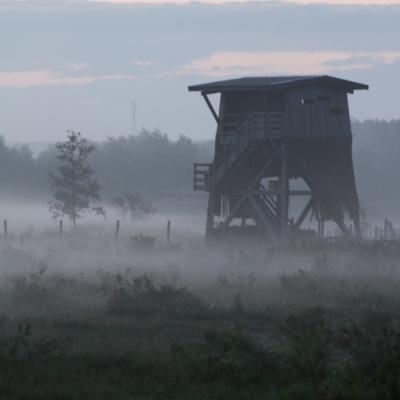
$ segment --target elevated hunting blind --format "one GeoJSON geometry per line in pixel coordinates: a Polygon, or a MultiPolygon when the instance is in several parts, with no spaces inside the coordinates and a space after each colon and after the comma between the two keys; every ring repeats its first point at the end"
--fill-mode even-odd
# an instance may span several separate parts
{"type": "Polygon", "coordinates": [[[313,213],[318,224],[318,233],[323,234],[324,221],[333,220],[345,235],[352,234],[345,217],[353,221],[355,235],[360,235],[359,216],[359,203],[355,182],[352,158],[352,137],[347,95],[355,90],[369,89],[367,85],[328,76],[287,76],[283,77],[260,77],[235,79],[190,86],[189,91],[200,91],[217,123],[214,160],[211,164],[199,163],[194,164],[194,189],[209,192],[206,233],[209,238],[236,225],[237,230],[245,230],[248,225],[255,226],[269,238],[281,238],[299,229],[309,213],[313,213]],[[215,110],[208,96],[220,92],[219,113],[215,110]],[[295,196],[304,196],[302,207],[292,210],[291,200],[295,196]]]}

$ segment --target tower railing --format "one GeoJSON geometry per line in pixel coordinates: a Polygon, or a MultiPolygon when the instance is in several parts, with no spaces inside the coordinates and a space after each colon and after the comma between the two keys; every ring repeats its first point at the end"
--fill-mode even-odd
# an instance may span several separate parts
{"type": "Polygon", "coordinates": [[[212,174],[213,184],[217,183],[224,177],[227,172],[236,162],[240,157],[247,149],[254,138],[252,129],[249,129],[249,120],[250,119],[246,118],[242,120],[238,119],[237,122],[235,134],[235,137],[239,137],[242,139],[235,142],[225,146],[222,155],[214,162],[212,170],[212,174]]]}
{"type": "Polygon", "coordinates": [[[221,155],[214,163],[212,167],[212,174],[213,184],[220,181],[252,143],[263,140],[266,138],[282,138],[286,133],[286,113],[268,111],[266,112],[240,113],[231,113],[226,115],[223,120],[220,127],[221,140],[220,144],[224,145],[221,155]]]}
{"type": "Polygon", "coordinates": [[[285,112],[269,111],[264,112],[238,113],[229,113],[225,115],[220,126],[221,140],[221,144],[231,144],[235,145],[243,141],[246,142],[249,140],[262,140],[268,137],[278,138],[286,135],[287,120],[285,112]]]}
{"type": "Polygon", "coordinates": [[[228,172],[247,150],[251,144],[269,138],[278,138],[283,137],[286,133],[286,114],[282,112],[275,112],[269,111],[265,112],[241,113],[230,113],[225,116],[219,128],[221,140],[220,142],[223,146],[222,152],[212,165],[194,164],[194,186],[195,190],[208,190],[213,185],[221,181],[228,172]]]}

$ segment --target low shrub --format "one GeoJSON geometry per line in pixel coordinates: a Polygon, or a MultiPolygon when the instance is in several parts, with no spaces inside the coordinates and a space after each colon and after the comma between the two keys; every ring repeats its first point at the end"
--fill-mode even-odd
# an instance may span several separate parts
{"type": "Polygon", "coordinates": [[[317,292],[318,288],[317,282],[313,279],[310,273],[302,269],[298,269],[297,271],[291,274],[281,274],[279,277],[280,284],[282,288],[288,291],[297,292],[307,292],[315,294],[317,292]]]}
{"type": "Polygon", "coordinates": [[[271,383],[275,375],[278,371],[278,360],[275,354],[257,343],[250,337],[235,329],[224,331],[210,331],[206,332],[201,343],[183,346],[175,343],[172,347],[173,360],[183,373],[196,378],[204,382],[217,381],[225,381],[234,385],[260,384],[271,383]]]}
{"type": "Polygon", "coordinates": [[[288,317],[282,328],[282,331],[287,340],[287,347],[284,355],[286,372],[291,379],[296,379],[301,378],[307,380],[314,385],[320,385],[328,375],[331,361],[332,347],[332,332],[325,319],[323,310],[319,307],[315,307],[299,312],[288,317]]]}
{"type": "Polygon", "coordinates": [[[157,237],[140,234],[135,234],[137,235],[130,236],[130,244],[133,248],[143,250],[153,250],[155,246],[157,239],[157,237]]]}
{"type": "Polygon", "coordinates": [[[17,332],[11,335],[5,335],[3,332],[0,336],[0,365],[5,367],[11,363],[16,364],[14,363],[37,362],[42,362],[49,357],[55,354],[59,348],[56,340],[46,338],[34,339],[32,335],[32,328],[30,324],[23,324],[18,325],[17,332]]]}
{"type": "Polygon", "coordinates": [[[48,302],[58,296],[58,293],[50,282],[50,276],[48,273],[48,266],[44,263],[40,263],[38,267],[35,271],[25,275],[17,275],[12,278],[8,294],[11,300],[21,303],[27,304],[48,302]]]}
{"type": "Polygon", "coordinates": [[[152,279],[146,274],[138,277],[129,278],[127,275],[117,274],[113,286],[110,288],[107,306],[109,314],[140,316],[166,316],[175,318],[194,317],[200,317],[205,316],[208,311],[204,304],[187,289],[183,287],[179,288],[164,284],[156,285],[152,279]]]}

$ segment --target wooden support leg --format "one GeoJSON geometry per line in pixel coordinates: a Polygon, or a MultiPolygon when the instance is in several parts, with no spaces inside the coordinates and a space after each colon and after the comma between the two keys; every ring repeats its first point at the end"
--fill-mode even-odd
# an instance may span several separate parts
{"type": "Polygon", "coordinates": [[[214,197],[212,192],[211,191],[209,197],[208,202],[207,215],[206,230],[205,235],[207,240],[213,237],[214,231],[214,200],[213,202],[214,197]]]}
{"type": "Polygon", "coordinates": [[[295,223],[294,226],[296,229],[300,228],[301,225],[304,221],[308,214],[312,208],[314,204],[314,197],[311,197],[304,209],[295,223]]]}
{"type": "Polygon", "coordinates": [[[351,234],[349,230],[345,224],[343,220],[344,219],[338,218],[334,218],[334,219],[336,223],[339,227],[345,237],[351,237],[351,234]]]}
{"type": "Polygon", "coordinates": [[[281,204],[280,215],[280,227],[281,235],[282,239],[285,239],[287,235],[288,223],[287,225],[288,218],[289,196],[289,190],[288,167],[287,144],[283,142],[281,156],[281,175],[280,179],[281,183],[281,199],[280,206],[281,204]]]}
{"type": "Polygon", "coordinates": [[[357,212],[354,218],[354,225],[355,235],[358,239],[362,239],[362,234],[360,224],[359,216],[358,212],[357,212]]]}
{"type": "Polygon", "coordinates": [[[256,223],[262,223],[260,224],[263,228],[264,232],[267,237],[270,235],[271,236],[275,239],[277,238],[278,228],[272,224],[264,210],[262,209],[256,199],[253,195],[249,195],[249,200],[252,205],[252,209],[253,209],[257,217],[256,219],[256,223]]]}
{"type": "Polygon", "coordinates": [[[319,219],[318,222],[318,236],[321,238],[323,238],[325,234],[324,233],[324,221],[323,219],[319,219]]]}
{"type": "Polygon", "coordinates": [[[235,206],[230,212],[228,216],[223,223],[223,229],[226,229],[229,225],[233,218],[235,217],[236,213],[245,201],[248,199],[249,195],[253,189],[259,182],[263,176],[274,160],[274,156],[272,156],[265,164],[258,174],[257,175],[250,183],[245,194],[243,196],[236,204],[235,206]]]}
{"type": "Polygon", "coordinates": [[[242,206],[247,199],[247,195],[244,195],[236,204],[228,216],[224,221],[222,227],[224,229],[226,229],[235,216],[240,207],[242,206]]]}

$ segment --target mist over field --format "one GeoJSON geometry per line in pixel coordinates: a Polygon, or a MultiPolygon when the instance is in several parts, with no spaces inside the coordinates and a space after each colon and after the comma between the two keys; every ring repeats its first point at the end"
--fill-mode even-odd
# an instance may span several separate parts
{"type": "MultiPolygon", "coordinates": [[[[170,138],[168,134],[158,130],[154,131],[144,130],[137,135],[113,137],[101,142],[95,142],[96,150],[91,157],[91,162],[101,186],[101,196],[103,204],[108,205],[112,198],[127,192],[139,192],[151,198],[159,211],[153,219],[162,221],[172,219],[189,230],[200,233],[204,231],[207,197],[204,193],[192,192],[192,166],[193,162],[212,162],[214,147],[213,141],[195,141],[185,136],[181,136],[176,140],[170,138]]],[[[358,191],[363,211],[370,222],[381,224],[386,217],[400,225],[400,218],[397,205],[400,201],[400,187],[395,184],[400,164],[398,155],[400,124],[399,120],[368,120],[364,121],[353,121],[353,155],[358,191]]],[[[3,140],[0,145],[0,167],[3,172],[0,177],[1,196],[0,218],[9,220],[18,233],[34,225],[38,229],[54,225],[47,204],[51,197],[49,187],[48,174],[57,170],[56,151],[53,144],[49,144],[44,150],[34,152],[29,145],[13,145],[3,140]]],[[[88,222],[102,224],[106,223],[113,224],[118,217],[110,206],[105,219],[90,216],[88,222]]],[[[137,224],[142,227],[151,221],[142,221],[137,224]]]]}

